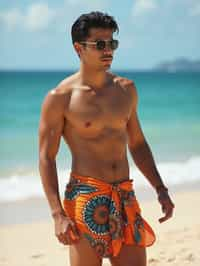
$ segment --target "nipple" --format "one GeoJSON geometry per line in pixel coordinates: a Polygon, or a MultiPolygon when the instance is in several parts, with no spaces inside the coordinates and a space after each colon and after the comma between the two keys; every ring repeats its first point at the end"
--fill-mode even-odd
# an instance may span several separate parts
{"type": "Polygon", "coordinates": [[[91,126],[91,121],[90,123],[89,121],[85,123],[85,127],[87,127],[91,126]]]}

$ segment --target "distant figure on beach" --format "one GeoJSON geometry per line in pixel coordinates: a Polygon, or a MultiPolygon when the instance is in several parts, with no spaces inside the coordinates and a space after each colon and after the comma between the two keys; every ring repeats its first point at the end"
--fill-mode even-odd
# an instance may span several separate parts
{"type": "Polygon", "coordinates": [[[39,166],[42,182],[55,224],[55,235],[63,245],[69,245],[70,259],[71,266],[101,266],[104,257],[109,258],[112,266],[146,266],[146,247],[152,245],[156,239],[153,229],[142,216],[141,210],[135,194],[133,178],[129,176],[129,166],[127,156],[127,147],[134,162],[155,190],[164,215],[158,222],[163,222],[172,217],[174,206],[167,189],[156,167],[152,153],[141,129],[137,114],[138,98],[136,87],[133,81],[115,74],[109,71],[114,56],[114,52],[118,47],[119,42],[112,35],[119,32],[118,25],[113,17],[101,12],[92,12],[80,16],[74,23],[71,30],[73,46],[80,59],[80,66],[79,71],[61,81],[55,88],[48,92],[43,102],[39,128],[39,166]],[[69,179],[66,183],[63,200],[60,199],[56,163],[56,156],[58,152],[61,137],[63,137],[70,150],[72,157],[72,164],[69,179]]]}

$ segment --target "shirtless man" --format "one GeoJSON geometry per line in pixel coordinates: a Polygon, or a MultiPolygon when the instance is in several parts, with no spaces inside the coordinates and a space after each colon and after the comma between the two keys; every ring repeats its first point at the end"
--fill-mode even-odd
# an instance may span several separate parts
{"type": "MultiPolygon", "coordinates": [[[[63,137],[72,154],[72,172],[84,177],[91,177],[98,182],[102,181],[102,184],[118,184],[129,179],[129,168],[126,150],[128,148],[136,165],[148,180],[157,193],[159,202],[164,213],[163,217],[158,220],[162,223],[172,216],[174,205],[169,197],[167,189],[158,172],[149,146],[146,141],[138,120],[137,113],[138,97],[136,87],[132,81],[114,74],[108,71],[111,65],[115,50],[119,43],[113,39],[113,33],[119,30],[114,18],[100,12],[92,12],[83,15],[78,18],[72,27],[72,37],[74,48],[80,59],[80,68],[78,72],[65,79],[47,94],[43,102],[39,130],[39,168],[42,181],[55,224],[55,235],[63,245],[69,245],[71,266],[102,266],[102,259],[97,256],[92,246],[82,233],[76,219],[72,219],[64,209],[59,196],[56,162],[56,155],[58,151],[61,137],[63,137]]],[[[139,246],[134,243],[127,245],[123,243],[118,255],[109,257],[112,266],[146,266],[146,256],[145,245],[139,246]]]]}

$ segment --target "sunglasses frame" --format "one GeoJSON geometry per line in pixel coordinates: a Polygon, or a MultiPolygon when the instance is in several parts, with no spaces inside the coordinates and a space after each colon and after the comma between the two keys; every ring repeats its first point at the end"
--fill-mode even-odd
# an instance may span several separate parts
{"type": "Polygon", "coordinates": [[[116,50],[118,48],[119,42],[118,40],[114,39],[110,40],[99,40],[92,42],[94,41],[89,42],[91,41],[82,41],[78,43],[83,44],[96,45],[95,49],[101,51],[105,49],[108,45],[109,43],[109,48],[112,50],[116,50]],[[115,46],[112,46],[113,43],[115,43],[115,46]],[[103,45],[103,46],[100,45],[104,44],[103,45]],[[99,43],[99,47],[98,45],[99,43]]]}

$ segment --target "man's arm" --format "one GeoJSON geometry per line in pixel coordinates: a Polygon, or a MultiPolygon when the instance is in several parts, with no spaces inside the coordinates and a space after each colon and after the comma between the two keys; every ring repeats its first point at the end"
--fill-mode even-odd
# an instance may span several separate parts
{"type": "Polygon", "coordinates": [[[167,188],[166,188],[162,179],[157,169],[152,153],[148,144],[141,129],[137,114],[138,97],[136,88],[133,83],[128,85],[132,96],[133,102],[132,111],[129,120],[127,124],[128,142],[128,147],[132,157],[136,165],[151,184],[158,194],[158,199],[162,206],[162,209],[165,213],[165,217],[163,217],[158,221],[162,222],[166,220],[172,216],[172,212],[174,205],[171,200],[167,192],[168,192],[167,188]]]}
{"type": "Polygon", "coordinates": [[[140,170],[148,180],[155,189],[159,186],[164,186],[164,184],[156,167],[153,157],[152,153],[148,144],[141,129],[137,114],[137,110],[138,98],[137,92],[135,86],[133,85],[131,89],[132,90],[132,94],[133,102],[132,112],[127,125],[128,141],[128,147],[132,157],[135,163],[140,170]]]}
{"type": "Polygon", "coordinates": [[[44,101],[42,107],[40,123],[39,128],[39,168],[42,181],[43,187],[51,209],[51,212],[55,222],[55,234],[58,239],[61,243],[65,245],[70,244],[77,241],[79,238],[78,232],[73,221],[68,217],[66,215],[64,211],[60,200],[59,191],[57,172],[56,165],[56,157],[59,147],[61,136],[62,136],[65,119],[64,116],[65,106],[70,98],[58,90],[53,90],[49,92],[44,101]]]}
{"type": "Polygon", "coordinates": [[[56,165],[56,160],[55,160],[59,147],[60,141],[62,134],[64,123],[64,109],[62,97],[55,90],[51,90],[47,95],[44,100],[42,107],[39,128],[39,168],[42,182],[45,193],[48,200],[51,211],[53,215],[60,212],[63,212],[62,207],[60,200],[58,186],[58,181],[56,165]]]}

